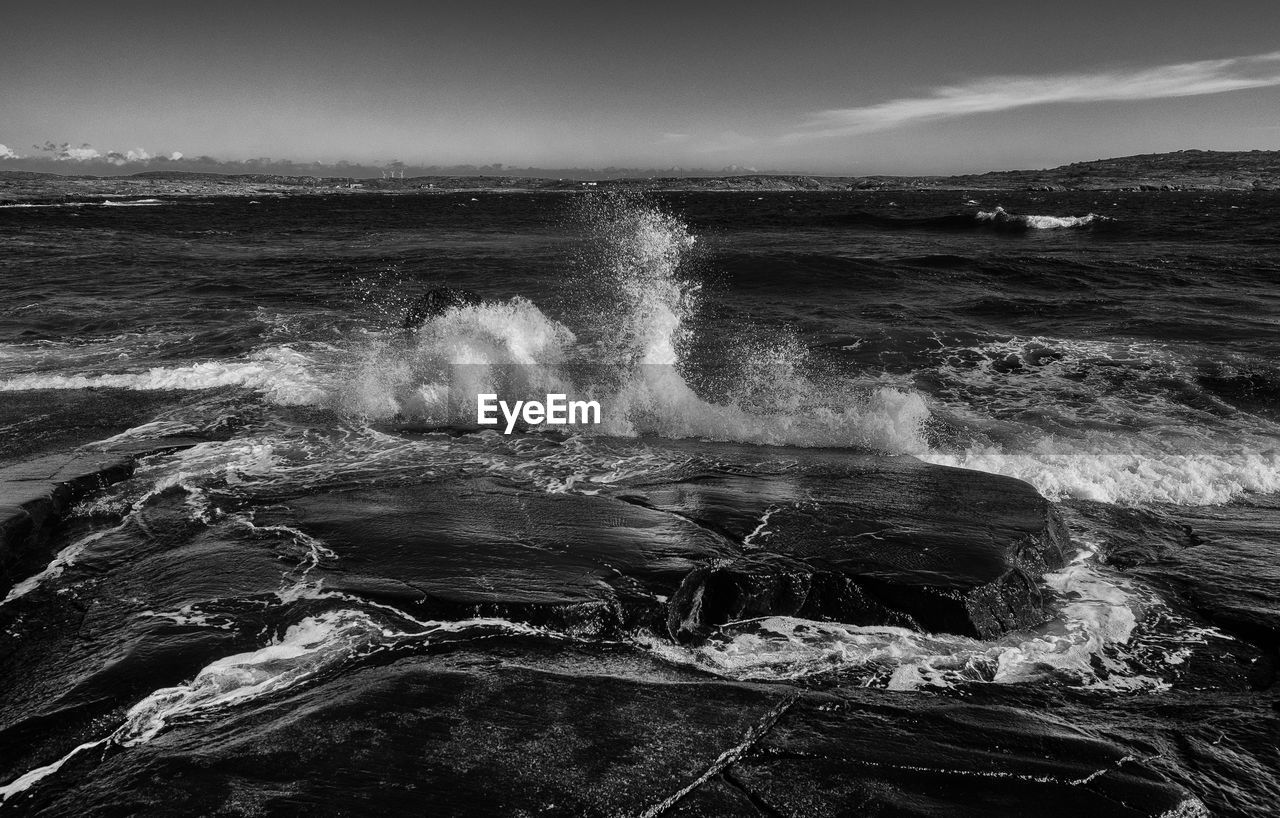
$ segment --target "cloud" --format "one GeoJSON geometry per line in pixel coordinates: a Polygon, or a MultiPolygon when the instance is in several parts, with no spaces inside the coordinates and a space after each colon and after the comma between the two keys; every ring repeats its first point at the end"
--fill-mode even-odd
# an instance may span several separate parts
{"type": "MultiPolygon", "coordinates": [[[[104,153],[86,143],[74,148],[68,143],[57,144],[50,141],[42,145],[32,146],[48,155],[44,158],[59,162],[69,161],[87,163],[91,162],[104,163],[120,166],[131,164],[147,164],[155,160],[164,161],[175,161],[182,158],[182,154],[177,152],[164,156],[153,155],[144,149],[139,148],[122,151],[111,150],[104,153]]],[[[9,156],[4,158],[21,158],[11,152],[9,156]]],[[[5,156],[0,150],[0,157],[5,156]]]]}
{"type": "Polygon", "coordinates": [[[44,145],[33,145],[35,149],[48,154],[47,158],[57,161],[90,161],[104,158],[100,152],[86,143],[74,148],[68,143],[56,144],[48,140],[44,145]]]}
{"type": "Polygon", "coordinates": [[[5,159],[16,159],[21,157],[5,145],[0,144],[0,160],[5,159]]]}
{"type": "Polygon", "coordinates": [[[1148,68],[1032,77],[1028,76],[988,77],[953,86],[939,87],[926,96],[901,98],[863,107],[828,110],[816,113],[795,132],[783,137],[783,142],[881,131],[917,122],[938,120],[1046,104],[1144,100],[1205,95],[1280,85],[1280,51],[1238,58],[1179,63],[1148,68]]]}

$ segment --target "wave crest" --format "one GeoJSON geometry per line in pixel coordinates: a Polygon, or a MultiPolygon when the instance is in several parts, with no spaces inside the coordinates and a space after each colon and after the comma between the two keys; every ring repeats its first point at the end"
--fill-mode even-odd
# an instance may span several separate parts
{"type": "Polygon", "coordinates": [[[1034,229],[1057,229],[1086,227],[1098,222],[1110,221],[1106,217],[1092,213],[1082,216],[1022,215],[1010,214],[1000,206],[991,211],[980,211],[975,214],[977,223],[1003,227],[1034,229]]]}
{"type": "Polygon", "coordinates": [[[453,308],[427,321],[410,340],[384,339],[366,348],[347,380],[334,383],[333,400],[342,411],[385,421],[400,416],[443,425],[475,425],[475,395],[492,392],[507,400],[541,398],[552,392],[600,402],[603,421],[600,427],[579,427],[574,431],[623,436],[652,435],[780,445],[856,447],[896,453],[926,452],[922,428],[931,413],[919,393],[883,386],[858,387],[850,382],[818,382],[804,372],[802,346],[785,344],[744,346],[727,365],[733,369],[732,388],[716,402],[694,387],[702,373],[686,353],[694,311],[700,296],[699,283],[681,269],[696,241],[682,221],[650,205],[625,197],[607,197],[589,202],[587,233],[592,241],[580,281],[581,303],[570,308],[573,330],[523,297],[453,308]]]}

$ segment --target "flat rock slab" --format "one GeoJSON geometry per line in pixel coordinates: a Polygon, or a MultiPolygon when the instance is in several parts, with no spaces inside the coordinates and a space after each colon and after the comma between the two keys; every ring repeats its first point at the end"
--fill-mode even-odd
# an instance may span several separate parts
{"type": "Polygon", "coordinates": [[[28,551],[39,545],[64,512],[78,499],[95,490],[127,478],[133,471],[133,459],[125,455],[104,453],[66,453],[44,456],[0,468],[0,568],[6,569],[28,551]]]}
{"type": "Polygon", "coordinates": [[[781,614],[867,625],[895,625],[988,638],[1045,620],[1045,602],[1039,582],[1045,570],[1064,566],[1070,546],[1067,530],[1052,505],[1027,483],[1003,476],[926,464],[914,459],[850,455],[838,462],[826,457],[789,472],[770,474],[706,473],[672,484],[646,486],[619,496],[630,502],[679,514],[742,544],[739,558],[706,566],[686,578],[672,602],[669,629],[673,637],[695,640],[726,621],[781,614]]]}
{"type": "Polygon", "coordinates": [[[430,617],[500,616],[564,628],[577,633],[601,633],[661,615],[663,602],[697,566],[737,556],[736,544],[679,516],[637,506],[608,497],[523,491],[488,479],[311,496],[291,501],[299,526],[338,553],[340,572],[326,577],[326,587],[356,592],[385,600],[430,617]]]}
{"type": "MultiPolygon", "coordinates": [[[[82,449],[38,456],[0,466],[0,576],[10,570],[22,558],[40,548],[67,510],[80,499],[111,484],[124,480],[132,475],[137,458],[154,453],[191,447],[202,441],[196,438],[170,436],[125,442],[105,450],[82,449]]],[[[0,585],[10,584],[0,580],[0,585]]]]}
{"type": "Polygon", "coordinates": [[[287,814],[489,816],[676,816],[1013,815],[1033,805],[1036,816],[1159,816],[1195,803],[1187,791],[1146,765],[1139,750],[1009,708],[880,696],[861,701],[813,692],[694,679],[642,680],[568,651],[526,664],[495,645],[493,650],[407,657],[383,666],[365,666],[281,698],[241,706],[214,719],[177,722],[149,743],[105,755],[85,753],[22,801],[30,813],[96,815],[287,814]]]}
{"type": "Polygon", "coordinates": [[[742,464],[742,452],[733,450],[737,462],[684,471],[666,482],[604,489],[599,495],[550,494],[483,479],[320,495],[290,501],[301,527],[337,551],[341,563],[327,585],[410,605],[428,616],[497,615],[589,633],[646,625],[684,641],[698,640],[728,621],[781,614],[864,625],[893,625],[986,638],[1044,621],[1048,617],[1040,580],[1045,569],[1063,565],[1069,544],[1066,530],[1050,503],[1023,481],[904,458],[782,451],[800,459],[777,469],[767,463],[742,464]]]}
{"type": "Polygon", "coordinates": [[[802,696],[731,772],[736,782],[771,815],[817,818],[853,815],[1017,815],[1031,812],[1039,816],[1208,816],[1201,804],[1184,788],[1171,782],[1142,760],[1146,754],[1049,717],[1040,717],[1021,708],[971,704],[910,696],[901,699],[813,693],[802,696]]]}

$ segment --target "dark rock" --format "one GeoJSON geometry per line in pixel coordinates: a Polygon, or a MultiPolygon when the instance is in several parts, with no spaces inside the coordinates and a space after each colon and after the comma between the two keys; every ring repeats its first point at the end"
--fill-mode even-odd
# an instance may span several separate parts
{"type": "Polygon", "coordinates": [[[1009,707],[972,705],[915,696],[903,700],[855,693],[844,696],[706,680],[662,670],[654,661],[613,662],[567,650],[544,654],[497,642],[481,653],[466,648],[359,667],[266,705],[249,703],[213,719],[179,720],[147,744],[106,754],[85,753],[22,799],[32,813],[89,815],[326,814],[436,815],[443,816],[659,816],[1014,815],[1033,810],[1046,818],[1083,815],[1150,816],[1170,814],[1193,797],[1146,762],[1141,747],[1103,738],[1009,707]]]}
{"type": "MultiPolygon", "coordinates": [[[[1171,523],[1187,533],[1187,544],[1204,544],[1200,547],[1167,548],[1157,562],[1135,563],[1130,571],[1170,591],[1173,603],[1187,608],[1229,634],[1254,645],[1273,656],[1280,654],[1280,578],[1275,569],[1276,531],[1280,529],[1280,496],[1253,496],[1248,503],[1221,506],[1183,507],[1168,512],[1171,523]]],[[[1254,684],[1264,688],[1274,684],[1275,675],[1262,668],[1254,684]]]]}
{"type": "Polygon", "coordinates": [[[1026,483],[1005,477],[926,464],[914,459],[780,450],[805,462],[801,472],[751,476],[721,471],[696,472],[671,481],[596,495],[528,493],[487,480],[309,497],[293,501],[300,526],[338,551],[348,569],[333,583],[432,616],[496,615],[590,634],[649,625],[683,641],[700,639],[725,622],[758,616],[789,615],[864,625],[892,625],[987,638],[1042,622],[1048,616],[1040,578],[1046,569],[1063,566],[1070,542],[1053,506],[1026,483]],[[350,572],[370,547],[377,547],[378,571],[396,582],[350,572]]]}
{"type": "Polygon", "coordinates": [[[1077,500],[1071,502],[1072,510],[1088,520],[1100,539],[1102,558],[1109,564],[1123,568],[1127,568],[1170,560],[1185,549],[1203,544],[1203,539],[1189,525],[1173,518],[1166,512],[1158,509],[1130,508],[1104,503],[1077,500]]]}
{"type": "Polygon", "coordinates": [[[882,699],[866,700],[850,695],[809,694],[801,697],[732,771],[734,777],[775,815],[817,818],[851,815],[1016,815],[1033,813],[1040,816],[1106,815],[1111,816],[1204,815],[1193,796],[1181,786],[1167,780],[1130,746],[1093,736],[1053,719],[1010,707],[982,706],[913,697],[900,703],[882,699]]]}
{"type": "MultiPolygon", "coordinates": [[[[329,580],[331,585],[431,617],[500,616],[576,633],[602,635],[648,627],[685,641],[699,639],[730,620],[779,614],[865,625],[894,625],[987,638],[1044,621],[1046,600],[1038,580],[1046,569],[1063,565],[1067,534],[1051,505],[1024,482],[978,472],[934,466],[910,459],[779,449],[802,465],[789,473],[746,475],[731,469],[689,473],[667,482],[594,495],[529,492],[486,479],[311,496],[292,501],[298,525],[339,553],[344,569],[329,580]],[[366,558],[377,570],[358,570],[366,558]]],[[[177,438],[138,442],[124,451],[35,460],[0,473],[5,499],[0,557],[7,566],[41,544],[61,514],[81,495],[129,475],[133,456],[199,442],[177,438]]],[[[742,454],[726,446],[725,456],[742,454]]]]}
{"type": "Polygon", "coordinates": [[[133,472],[136,459],[146,455],[192,447],[202,440],[192,437],[164,437],[123,442],[106,450],[95,451],[87,449],[41,456],[0,467],[0,588],[7,588],[14,583],[13,570],[20,561],[40,552],[64,514],[80,499],[111,484],[127,479],[133,472]]]}
{"type": "Polygon", "coordinates": [[[680,641],[692,641],[703,638],[716,626],[732,621],[778,615],[864,624],[869,623],[919,628],[919,624],[906,613],[889,608],[870,595],[863,584],[838,572],[817,570],[810,564],[776,555],[743,558],[728,564],[700,568],[687,576],[670,603],[667,621],[668,635],[680,641]]]}
{"type": "Polygon", "coordinates": [[[229,712],[215,724],[182,724],[149,744],[117,753],[101,764],[62,777],[65,786],[36,789],[34,807],[51,813],[179,815],[225,814],[252,804],[257,814],[414,815],[571,816],[641,815],[691,784],[786,698],[787,691],[682,679],[683,683],[646,683],[598,673],[599,660],[563,658],[563,672],[501,664],[494,659],[492,652],[410,657],[389,666],[356,668],[322,685],[294,693],[282,707],[246,707],[229,712]]]}
{"type": "Polygon", "coordinates": [[[914,459],[782,450],[805,461],[804,472],[757,476],[713,471],[601,495],[531,493],[486,480],[324,495],[293,500],[299,526],[337,550],[346,568],[334,585],[433,617],[489,614],[596,635],[648,625],[682,640],[697,640],[730,620],[778,614],[866,625],[892,625],[986,637],[1043,622],[1047,614],[1039,579],[1046,569],[1063,565],[1068,535],[1051,505],[1026,483],[1005,477],[926,464],[914,459]],[[375,549],[381,579],[350,570],[375,549]]]}
{"type": "Polygon", "coordinates": [[[527,493],[484,478],[474,481],[362,491],[302,498],[293,502],[299,527],[322,540],[340,556],[345,570],[327,586],[381,599],[421,616],[459,618],[481,615],[499,616],[583,634],[602,635],[662,619],[662,598],[672,593],[686,575],[705,562],[736,557],[736,544],[679,516],[637,506],[605,496],[527,493]],[[365,576],[358,567],[367,560],[375,573],[365,576]],[[395,586],[378,577],[396,577],[395,586]]]}
{"type": "Polygon", "coordinates": [[[443,314],[452,309],[484,303],[481,298],[469,290],[445,287],[432,289],[412,303],[406,312],[403,325],[405,329],[416,329],[428,320],[443,314]]]}
{"type": "Polygon", "coordinates": [[[984,473],[934,466],[911,459],[847,455],[840,468],[812,469],[805,474],[762,476],[707,474],[675,485],[646,487],[628,499],[689,516],[705,527],[725,533],[745,544],[738,559],[705,566],[687,576],[670,602],[668,628],[674,639],[698,639],[727,621],[779,613],[863,625],[899,625],[987,638],[1042,622],[1047,616],[1045,595],[1038,582],[1046,570],[1064,566],[1070,546],[1065,526],[1052,505],[1023,481],[984,473]]]}
{"type": "Polygon", "coordinates": [[[750,794],[744,790],[729,774],[722,773],[705,782],[677,802],[668,811],[661,814],[670,818],[703,818],[703,816],[742,816],[771,815],[771,811],[762,811],[750,794]]]}
{"type": "Polygon", "coordinates": [[[118,454],[100,453],[79,454],[72,453],[45,456],[0,468],[0,568],[7,572],[22,556],[42,545],[62,515],[72,504],[92,491],[127,478],[133,471],[133,459],[118,454]]]}

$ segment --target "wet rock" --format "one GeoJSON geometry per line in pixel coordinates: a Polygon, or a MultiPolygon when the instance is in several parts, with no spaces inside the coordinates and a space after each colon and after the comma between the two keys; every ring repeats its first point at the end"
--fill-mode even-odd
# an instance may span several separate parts
{"type": "Polygon", "coordinates": [[[906,613],[893,610],[873,597],[862,583],[837,572],[816,569],[808,563],[774,555],[762,555],[698,569],[687,576],[668,607],[667,632],[674,639],[685,642],[696,641],[705,637],[717,626],[733,621],[778,615],[853,623],[884,624],[918,629],[920,625],[906,613]]]}
{"type": "Polygon", "coordinates": [[[19,559],[45,542],[53,528],[72,504],[92,491],[127,478],[133,471],[133,459],[117,454],[95,453],[67,453],[40,457],[0,468],[0,568],[7,572],[19,559]]]}
{"type": "Polygon", "coordinates": [[[912,459],[867,456],[789,475],[705,474],[673,486],[651,486],[629,496],[632,501],[686,515],[707,527],[737,537],[744,547],[737,559],[706,565],[686,577],[670,603],[668,630],[674,638],[687,641],[702,638],[717,626],[737,619],[780,614],[866,625],[896,625],[987,638],[1045,621],[1047,601],[1039,581],[1046,570],[1064,566],[1070,545],[1066,528],[1052,505],[1027,484],[1011,478],[926,464],[912,459]]]}
{"type": "Polygon", "coordinates": [[[97,815],[330,814],[513,816],[659,816],[1013,815],[1033,807],[1038,816],[1156,816],[1196,804],[1189,793],[1145,762],[1143,750],[1009,707],[859,692],[837,695],[702,679],[665,670],[650,660],[612,662],[580,652],[497,642],[480,651],[464,648],[360,667],[272,701],[251,702],[214,719],[179,720],[147,744],[79,757],[17,804],[32,813],[97,815]]]}
{"type": "Polygon", "coordinates": [[[592,672],[598,661],[565,659],[565,673],[503,664],[491,654],[465,651],[454,655],[409,657],[385,667],[364,667],[288,697],[286,707],[241,707],[216,724],[181,723],[149,744],[115,753],[99,766],[89,759],[67,768],[65,789],[51,786],[32,792],[32,808],[81,814],[198,815],[238,813],[363,815],[592,816],[640,815],[692,783],[785,698],[787,692],[685,679],[683,684],[640,682],[592,672]],[[128,780],[127,789],[108,784],[128,780]]]}
{"type": "Polygon", "coordinates": [[[127,479],[133,472],[136,459],[150,454],[188,448],[202,441],[196,438],[172,436],[125,442],[97,451],[86,448],[74,451],[35,457],[0,467],[0,589],[13,585],[15,566],[31,555],[39,554],[65,513],[79,500],[109,485],[127,479]]]}
{"type": "Polygon", "coordinates": [[[432,289],[414,301],[407,310],[403,325],[405,329],[416,329],[428,320],[456,308],[481,304],[483,300],[473,292],[463,289],[445,287],[432,289]]]}
{"type": "Polygon", "coordinates": [[[1132,747],[1094,736],[1049,717],[1040,717],[1013,707],[975,705],[914,697],[900,702],[852,694],[844,695],[809,694],[802,697],[731,771],[737,781],[774,815],[814,818],[850,815],[1024,815],[1033,804],[1036,816],[1105,815],[1109,816],[1208,815],[1188,790],[1167,780],[1132,747]]]}
{"type": "Polygon", "coordinates": [[[1157,509],[1127,508],[1105,503],[1075,500],[1071,502],[1072,511],[1082,517],[1096,531],[1100,541],[1102,557],[1107,563],[1122,568],[1127,568],[1172,560],[1185,549],[1203,545],[1204,539],[1191,526],[1172,517],[1166,512],[1157,509]]]}
{"type": "Polygon", "coordinates": [[[643,625],[662,614],[662,602],[691,570],[708,561],[734,557],[735,544],[678,516],[629,504],[609,497],[522,491],[492,480],[479,480],[313,496],[293,501],[298,527],[324,541],[340,558],[344,571],[328,580],[328,586],[356,592],[429,617],[500,616],[577,633],[603,634],[643,625]],[[366,562],[371,570],[366,576],[359,567],[366,562]],[[394,587],[384,577],[395,577],[394,587]]]}
{"type": "Polygon", "coordinates": [[[1010,478],[922,463],[911,458],[787,452],[804,461],[802,469],[752,476],[726,467],[597,495],[547,494],[482,480],[302,498],[294,502],[300,527],[337,550],[346,569],[335,585],[431,616],[496,615],[590,634],[648,626],[686,642],[701,639],[721,624],[739,619],[782,614],[862,625],[892,625],[987,638],[1044,621],[1046,601],[1039,579],[1046,569],[1063,565],[1068,542],[1065,528],[1050,504],[1029,485],[1010,478]],[[375,550],[382,579],[350,570],[375,550]]]}
{"type": "MultiPolygon", "coordinates": [[[[1165,548],[1158,561],[1134,564],[1130,571],[1171,591],[1171,601],[1232,636],[1256,646],[1272,657],[1280,656],[1280,575],[1276,570],[1276,531],[1280,529],[1280,496],[1252,496],[1247,503],[1198,507],[1182,507],[1168,513],[1171,523],[1194,537],[1193,543],[1202,547],[1165,548]]],[[[1259,666],[1255,686],[1268,687],[1275,683],[1275,674],[1259,666]]]]}

